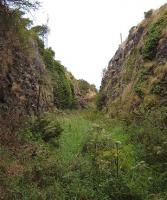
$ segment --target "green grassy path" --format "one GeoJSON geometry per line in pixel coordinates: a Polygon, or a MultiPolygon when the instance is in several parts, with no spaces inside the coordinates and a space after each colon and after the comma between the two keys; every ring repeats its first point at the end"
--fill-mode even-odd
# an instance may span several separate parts
{"type": "Polygon", "coordinates": [[[61,136],[59,141],[59,145],[60,145],[57,151],[58,156],[60,161],[61,162],[67,165],[69,165],[70,162],[74,161],[81,152],[84,144],[85,144],[88,137],[88,132],[94,125],[95,124],[100,126],[105,131],[104,133],[100,133],[99,137],[98,135],[99,140],[105,140],[106,137],[113,140],[114,141],[120,141],[121,143],[121,150],[124,155],[126,161],[128,157],[128,159],[129,165],[131,162],[131,164],[135,162],[134,158],[135,158],[134,154],[133,145],[130,145],[127,141],[129,140],[128,135],[124,133],[123,127],[120,125],[113,127],[111,123],[103,116],[102,115],[93,113],[89,111],[75,111],[64,115],[60,120],[61,126],[62,126],[64,130],[61,136]]]}
{"type": "Polygon", "coordinates": [[[64,130],[64,131],[61,137],[60,138],[60,147],[57,153],[61,161],[66,164],[76,158],[79,153],[80,153],[85,142],[87,138],[88,132],[92,125],[92,122],[89,120],[85,119],[82,112],[74,112],[76,113],[69,114],[66,116],[62,117],[61,121],[60,122],[64,130]]]}
{"type": "MultiPolygon", "coordinates": [[[[4,185],[9,187],[10,192],[9,195],[14,196],[14,199],[20,199],[20,191],[24,196],[23,200],[29,199],[58,200],[141,200],[145,200],[144,198],[150,186],[149,178],[152,177],[152,173],[145,162],[138,162],[136,155],[137,153],[134,144],[130,142],[130,138],[129,133],[126,128],[121,122],[109,119],[100,112],[90,110],[68,111],[59,114],[51,113],[45,117],[54,123],[58,121],[64,130],[61,134],[58,141],[56,137],[56,143],[45,143],[41,140],[32,140],[29,148],[38,147],[37,155],[34,157],[27,155],[27,151],[19,153],[21,156],[19,162],[12,159],[1,150],[1,153],[9,163],[11,169],[18,167],[25,169],[25,174],[21,171],[17,172],[19,176],[10,176],[6,178],[6,173],[3,173],[4,185]],[[26,155],[28,159],[21,159],[26,155]]],[[[29,132],[24,133],[29,134],[29,132]]]]}
{"type": "Polygon", "coordinates": [[[113,199],[120,193],[121,195],[127,197],[123,193],[131,193],[130,190],[135,191],[138,186],[134,180],[136,179],[140,186],[141,178],[142,177],[134,175],[131,169],[136,165],[136,159],[134,147],[133,145],[129,143],[129,137],[121,123],[111,121],[100,113],[94,112],[89,110],[85,111],[74,111],[63,115],[59,120],[60,123],[64,130],[59,140],[59,147],[57,150],[57,158],[61,166],[64,168],[63,177],[59,182],[63,187],[65,192],[69,199],[74,199],[103,200],[101,199],[109,200],[111,194],[113,199]],[[116,159],[118,155],[118,173],[117,170],[116,159]],[[118,154],[116,145],[119,143],[118,154]],[[114,180],[111,185],[110,180],[114,180]],[[126,187],[130,189],[126,192],[126,187]],[[109,189],[113,192],[110,194],[109,189]],[[116,175],[119,174],[119,177],[116,175]]]}

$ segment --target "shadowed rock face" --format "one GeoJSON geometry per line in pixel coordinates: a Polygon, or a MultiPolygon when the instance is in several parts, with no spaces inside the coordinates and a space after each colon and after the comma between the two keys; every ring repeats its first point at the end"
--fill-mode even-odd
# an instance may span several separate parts
{"type": "MultiPolygon", "coordinates": [[[[51,60],[48,61],[44,56],[45,47],[40,44],[39,43],[40,38],[36,38],[31,31],[29,31],[23,23],[23,28],[19,23],[25,20],[21,18],[19,14],[14,13],[6,7],[0,4],[0,120],[5,121],[14,121],[24,115],[37,114],[38,108],[40,108],[40,112],[42,112],[50,110],[57,106],[53,100],[58,99],[64,103],[63,108],[67,108],[68,98],[74,98],[75,104],[79,107],[85,107],[89,100],[93,98],[93,95],[87,96],[92,92],[97,93],[94,88],[91,90],[86,93],[82,94],[81,89],[79,86],[79,82],[62,66],[52,66],[54,70],[49,66],[49,61],[51,61],[53,65],[57,62],[54,58],[47,57],[51,60]],[[63,97],[67,99],[67,101],[63,101],[63,97]],[[48,63],[44,62],[47,60],[48,63]]],[[[91,89],[91,85],[87,83],[89,87],[91,89]]]]}
{"type": "MultiPolygon", "coordinates": [[[[3,20],[0,20],[0,27],[3,29],[0,29],[0,115],[2,119],[11,117],[16,118],[25,114],[32,114],[36,112],[38,95],[39,85],[39,80],[42,74],[45,74],[45,67],[41,58],[39,54],[37,44],[32,40],[27,40],[26,46],[22,45],[22,44],[19,40],[19,36],[12,31],[8,25],[5,30],[5,25],[3,20]]],[[[41,105],[46,103],[44,98],[41,99],[41,105]]],[[[12,16],[6,16],[6,18],[10,17],[12,16]]],[[[4,13],[5,16],[5,10],[4,13]]]]}
{"type": "Polygon", "coordinates": [[[165,64],[167,59],[167,37],[162,38],[159,42],[159,46],[158,44],[157,50],[156,59],[160,61],[159,62],[162,64],[165,64]]]}
{"type": "Polygon", "coordinates": [[[120,45],[114,56],[110,61],[108,67],[108,68],[102,80],[101,89],[101,90],[105,89],[104,90],[108,88],[110,95],[108,98],[113,100],[120,95],[121,95],[121,88],[124,87],[124,86],[121,81],[121,75],[122,71],[125,66],[124,66],[126,58],[130,55],[131,51],[137,46],[144,32],[144,28],[141,26],[137,27],[132,27],[129,33],[128,39],[123,43],[120,45]],[[120,89],[116,91],[115,87],[117,87],[117,85],[120,89]],[[110,85],[109,83],[110,81],[110,85]]]}
{"type": "Polygon", "coordinates": [[[103,107],[108,109],[109,111],[113,107],[117,105],[121,111],[129,112],[140,107],[140,106],[144,104],[147,98],[155,98],[158,102],[157,98],[160,102],[164,101],[156,96],[161,96],[161,94],[153,94],[154,88],[159,88],[167,71],[167,34],[166,30],[167,26],[167,5],[163,5],[159,10],[153,11],[138,25],[131,28],[127,40],[120,45],[113,58],[109,61],[108,67],[103,76],[101,86],[100,92],[105,100],[103,107]],[[156,55],[146,58],[145,54],[152,52],[156,55]],[[157,31],[159,34],[156,35],[157,31]]]}

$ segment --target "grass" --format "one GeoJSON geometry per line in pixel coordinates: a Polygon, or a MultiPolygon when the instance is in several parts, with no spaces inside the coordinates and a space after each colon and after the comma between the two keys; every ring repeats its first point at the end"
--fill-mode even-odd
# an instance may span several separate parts
{"type": "Polygon", "coordinates": [[[13,159],[8,156],[7,159],[6,152],[2,149],[0,150],[0,154],[4,155],[4,160],[9,161],[10,169],[17,169],[22,166],[24,170],[11,176],[10,173],[6,178],[5,175],[7,167],[3,166],[4,171],[0,176],[2,175],[4,194],[8,194],[6,199],[31,199],[40,199],[44,200],[49,199],[72,200],[74,199],[79,200],[85,199],[86,200],[123,200],[127,199],[140,200],[145,200],[144,195],[147,195],[150,184],[148,178],[152,176],[152,172],[145,163],[140,160],[137,154],[137,147],[130,140],[130,132],[124,124],[115,120],[112,121],[106,118],[102,113],[89,110],[83,111],[67,111],[61,115],[50,114],[46,117],[50,120],[55,120],[60,122],[61,126],[64,130],[60,136],[57,147],[44,143],[41,139],[37,143],[32,143],[25,152],[20,152],[20,161],[11,165],[13,159]],[[37,145],[37,149],[35,157],[27,155],[28,149],[34,147],[32,145],[37,145]],[[21,162],[24,153],[26,153],[27,158],[25,162],[21,162]]]}
{"type": "Polygon", "coordinates": [[[151,24],[151,25],[148,30],[147,37],[145,41],[143,52],[144,58],[150,60],[154,59],[157,51],[157,47],[158,43],[161,38],[163,29],[167,26],[166,20],[167,18],[167,13],[165,12],[155,23],[151,24]]]}
{"type": "Polygon", "coordinates": [[[67,163],[75,159],[81,151],[83,146],[84,145],[88,135],[88,130],[91,128],[92,124],[91,122],[83,117],[83,113],[75,112],[71,114],[68,114],[68,116],[65,116],[60,119],[61,126],[63,127],[64,131],[59,141],[60,146],[57,152],[58,154],[59,159],[64,163],[69,164],[67,163]]]}
{"type": "MultiPolygon", "coordinates": [[[[128,143],[129,139],[128,135],[124,129],[124,126],[119,123],[112,122],[104,117],[102,114],[89,111],[84,111],[76,112],[76,111],[70,114],[67,114],[59,119],[62,127],[64,128],[64,131],[60,138],[59,143],[59,147],[56,153],[59,161],[62,165],[66,165],[68,167],[74,163],[78,160],[78,162],[83,159],[87,159],[88,164],[90,162],[89,158],[89,154],[83,158],[81,154],[83,149],[84,145],[91,144],[93,147],[95,142],[96,143],[101,146],[99,152],[99,159],[104,154],[107,152],[110,154],[110,159],[114,158],[113,152],[115,152],[115,146],[109,147],[109,148],[104,145],[105,141],[108,140],[108,146],[111,140],[112,145],[116,142],[120,141],[120,155],[121,165],[124,167],[129,168],[134,166],[136,162],[136,158],[134,149],[134,145],[128,143]],[[99,131],[93,126],[99,126],[101,130],[99,131]]],[[[90,155],[95,150],[91,150],[90,155]]]]}

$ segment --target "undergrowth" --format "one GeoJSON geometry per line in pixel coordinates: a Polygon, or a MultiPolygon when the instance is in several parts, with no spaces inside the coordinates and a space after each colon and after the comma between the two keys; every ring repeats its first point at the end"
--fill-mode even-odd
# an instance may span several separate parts
{"type": "Polygon", "coordinates": [[[155,128],[151,127],[147,121],[140,123],[134,123],[128,126],[124,121],[110,120],[98,112],[85,110],[86,111],[71,111],[60,114],[48,114],[39,121],[33,119],[25,126],[21,130],[19,134],[23,144],[19,152],[15,152],[15,156],[10,150],[1,147],[1,159],[0,170],[1,192],[4,199],[40,199],[71,200],[75,199],[80,200],[85,199],[92,200],[139,200],[166,199],[166,174],[164,162],[166,149],[165,136],[162,143],[162,133],[155,128]],[[45,130],[50,129],[55,128],[62,131],[50,141],[43,140],[42,136],[45,130]],[[54,145],[54,140],[57,145],[54,145]]]}
{"type": "Polygon", "coordinates": [[[149,28],[145,42],[144,46],[143,53],[144,58],[151,60],[156,57],[155,56],[157,51],[157,46],[160,39],[161,38],[163,29],[167,26],[166,20],[167,18],[167,13],[164,13],[155,23],[151,24],[151,26],[149,28]]]}

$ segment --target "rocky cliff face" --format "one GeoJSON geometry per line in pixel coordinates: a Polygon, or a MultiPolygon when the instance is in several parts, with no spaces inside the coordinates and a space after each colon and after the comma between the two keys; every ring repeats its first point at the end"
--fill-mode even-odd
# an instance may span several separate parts
{"type": "MultiPolygon", "coordinates": [[[[30,20],[22,17],[22,12],[18,10],[12,10],[0,4],[0,119],[1,123],[7,123],[8,128],[11,123],[15,123],[16,120],[25,115],[36,114],[44,112],[57,107],[61,109],[76,107],[82,107],[83,101],[85,94],[89,93],[89,91],[81,95],[81,89],[77,81],[72,74],[68,72],[64,66],[59,62],[54,59],[54,51],[50,48],[46,49],[38,31],[43,29],[39,26],[31,28],[26,28],[29,26],[30,20]]],[[[88,83],[90,91],[94,91],[88,83]]],[[[85,100],[84,105],[87,103],[85,100]]]]}
{"type": "Polygon", "coordinates": [[[75,91],[78,104],[78,107],[83,108],[85,108],[92,104],[95,100],[97,93],[97,91],[95,85],[92,85],[90,84],[86,81],[82,79],[78,79],[80,80],[76,80],[75,87],[75,91]]]}
{"type": "Polygon", "coordinates": [[[149,112],[152,108],[158,107],[167,106],[166,96],[167,98],[167,64],[167,5],[165,5],[158,10],[154,11],[151,10],[147,13],[145,13],[145,19],[138,25],[134,27],[133,26],[129,32],[129,35],[126,41],[122,43],[114,56],[109,63],[108,67],[104,74],[100,91],[100,96],[99,103],[100,107],[108,112],[111,116],[122,115],[125,117],[129,116],[130,113],[141,112],[149,112]]]}
{"type": "MultiPolygon", "coordinates": [[[[45,67],[41,58],[38,52],[37,44],[32,40],[28,39],[26,40],[27,44],[25,46],[21,41],[20,35],[18,34],[17,29],[15,30],[12,23],[9,19],[12,19],[12,12],[8,12],[1,6],[1,16],[5,19],[0,21],[0,28],[1,26],[0,35],[0,114],[2,119],[6,118],[9,119],[10,117],[15,119],[20,116],[26,113],[27,114],[34,113],[36,112],[38,95],[39,87],[39,80],[41,76],[45,71],[45,67]],[[5,20],[8,21],[5,25],[5,20]]],[[[43,103],[47,100],[46,99],[42,99],[43,103]]]]}

